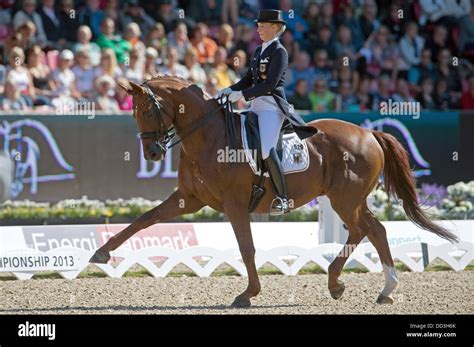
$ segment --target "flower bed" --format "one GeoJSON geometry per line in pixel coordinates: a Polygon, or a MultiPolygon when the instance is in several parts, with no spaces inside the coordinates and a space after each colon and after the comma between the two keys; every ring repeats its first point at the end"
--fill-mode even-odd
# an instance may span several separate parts
{"type": "MultiPolygon", "coordinates": [[[[41,224],[77,224],[130,222],[152,208],[160,204],[161,200],[153,201],[140,198],[108,200],[104,201],[91,200],[84,196],[80,199],[67,199],[54,204],[40,202],[24,201],[7,201],[0,205],[0,225],[41,224]]],[[[468,183],[460,182],[446,188],[441,186],[433,185],[423,185],[418,190],[419,200],[425,212],[438,219],[474,219],[474,180],[468,183]]],[[[380,220],[407,220],[406,215],[401,205],[395,201],[389,200],[383,188],[378,188],[372,192],[374,199],[372,210],[380,220]]],[[[281,216],[271,217],[270,221],[318,221],[318,207],[315,200],[295,210],[291,213],[281,216]]],[[[204,208],[193,214],[184,215],[173,220],[175,222],[224,221],[224,215],[208,207],[204,208]]]]}

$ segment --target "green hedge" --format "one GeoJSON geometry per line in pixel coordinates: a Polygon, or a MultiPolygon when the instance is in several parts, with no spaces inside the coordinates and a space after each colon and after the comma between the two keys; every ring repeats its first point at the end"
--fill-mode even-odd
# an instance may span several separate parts
{"type": "MultiPolygon", "coordinates": [[[[97,200],[90,200],[85,196],[81,199],[67,199],[54,204],[28,201],[7,201],[0,205],[0,220],[4,221],[15,220],[28,220],[38,221],[41,225],[49,220],[58,219],[64,220],[71,219],[100,219],[107,223],[116,219],[122,219],[122,221],[131,221],[162,202],[160,200],[152,201],[141,198],[135,198],[127,200],[122,199],[101,201],[97,200]]],[[[474,219],[474,180],[468,183],[460,182],[446,188],[445,196],[432,206],[423,206],[423,210],[435,218],[447,219],[474,219]]],[[[407,220],[406,215],[400,204],[389,200],[383,188],[377,188],[371,193],[374,197],[373,211],[380,220],[407,220]]],[[[270,218],[273,221],[318,221],[318,206],[314,201],[304,206],[294,210],[289,214],[270,218]]],[[[175,219],[175,221],[224,221],[224,215],[208,207],[205,207],[196,213],[185,215],[175,219]]]]}

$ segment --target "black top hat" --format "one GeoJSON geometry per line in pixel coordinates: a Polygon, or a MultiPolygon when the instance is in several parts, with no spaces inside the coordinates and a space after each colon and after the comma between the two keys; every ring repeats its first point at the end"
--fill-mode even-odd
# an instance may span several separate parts
{"type": "Polygon", "coordinates": [[[258,23],[261,22],[280,23],[286,25],[286,21],[283,20],[283,12],[279,10],[268,9],[264,9],[259,11],[258,19],[254,21],[258,23]]]}

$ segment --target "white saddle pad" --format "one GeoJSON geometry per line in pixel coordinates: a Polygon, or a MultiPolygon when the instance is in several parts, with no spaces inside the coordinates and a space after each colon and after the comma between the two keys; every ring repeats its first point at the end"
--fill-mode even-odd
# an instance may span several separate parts
{"type": "MultiPolygon", "coordinates": [[[[284,174],[288,174],[305,171],[309,166],[310,161],[309,158],[309,154],[306,142],[301,140],[295,132],[290,134],[284,134],[282,138],[282,146],[283,152],[282,159],[282,163],[284,174]]],[[[257,165],[251,152],[248,145],[245,124],[245,115],[240,115],[241,119],[241,133],[244,152],[247,160],[254,174],[260,175],[260,170],[257,170],[257,165]]],[[[269,177],[268,172],[265,172],[264,176],[269,177]]]]}

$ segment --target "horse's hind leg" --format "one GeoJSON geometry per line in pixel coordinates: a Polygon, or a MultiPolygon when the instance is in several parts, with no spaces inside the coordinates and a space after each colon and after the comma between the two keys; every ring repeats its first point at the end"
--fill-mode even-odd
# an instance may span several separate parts
{"type": "Polygon", "coordinates": [[[380,221],[377,220],[370,210],[364,215],[370,225],[368,236],[369,239],[376,249],[379,255],[382,264],[385,277],[385,286],[377,299],[377,303],[386,303],[391,304],[393,301],[392,293],[397,286],[399,282],[395,269],[394,264],[389,247],[385,228],[380,221]]]}
{"type": "Polygon", "coordinates": [[[346,243],[337,256],[330,265],[328,271],[328,288],[333,299],[339,299],[342,295],[345,289],[344,283],[338,279],[347,260],[356,247],[367,234],[368,230],[367,225],[364,225],[364,220],[362,217],[362,211],[361,206],[353,207],[345,201],[340,201],[341,198],[332,197],[331,204],[333,208],[348,227],[349,233],[346,243]]]}

